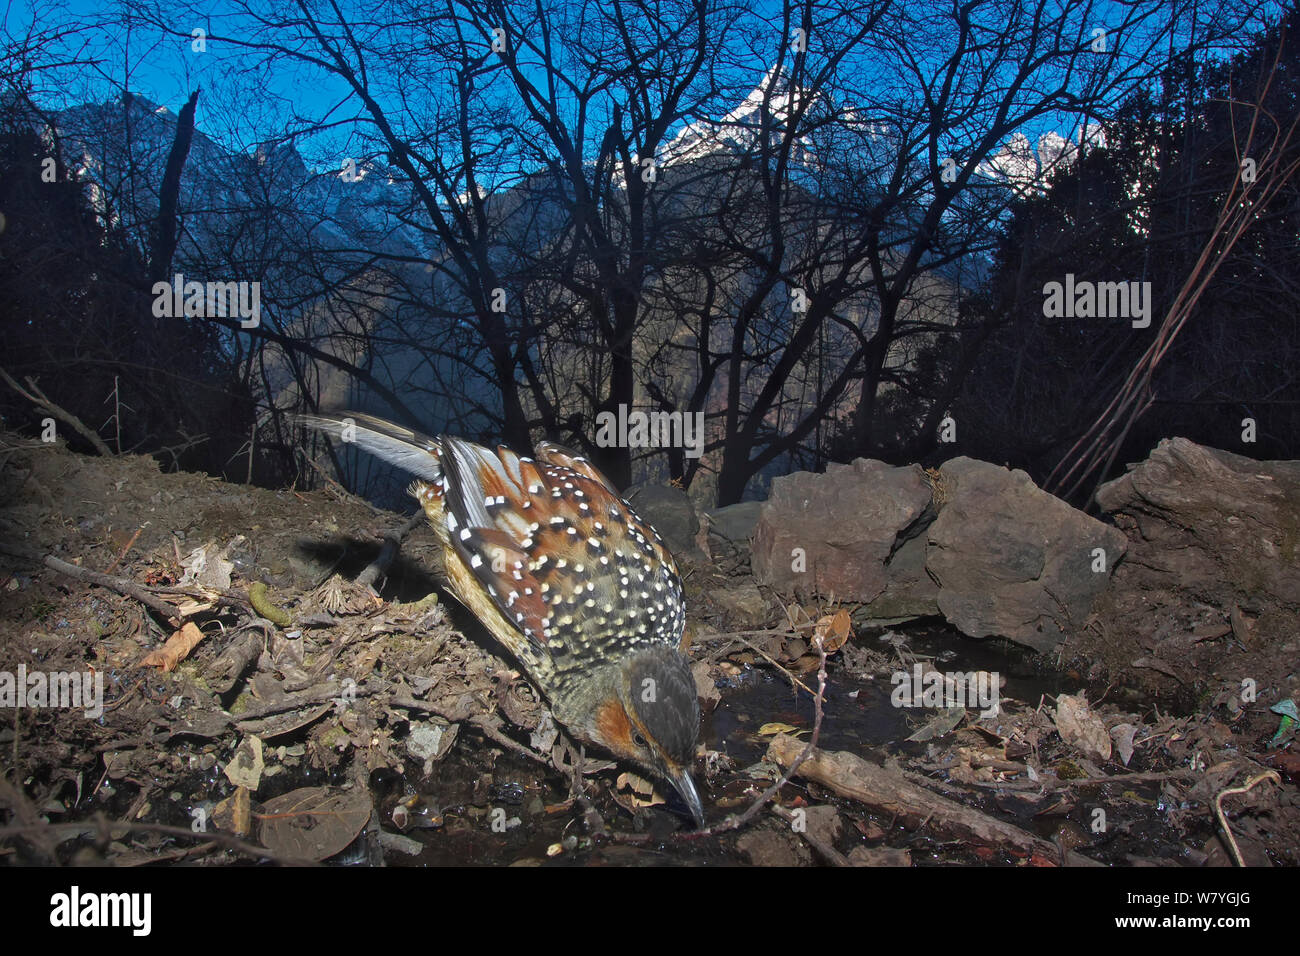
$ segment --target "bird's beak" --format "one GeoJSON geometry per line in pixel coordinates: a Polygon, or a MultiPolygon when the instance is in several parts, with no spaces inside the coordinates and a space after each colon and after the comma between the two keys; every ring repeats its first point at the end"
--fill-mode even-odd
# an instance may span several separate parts
{"type": "Polygon", "coordinates": [[[698,828],[703,830],[705,826],[702,803],[689,772],[684,769],[681,773],[671,778],[672,783],[686,804],[698,828]]]}

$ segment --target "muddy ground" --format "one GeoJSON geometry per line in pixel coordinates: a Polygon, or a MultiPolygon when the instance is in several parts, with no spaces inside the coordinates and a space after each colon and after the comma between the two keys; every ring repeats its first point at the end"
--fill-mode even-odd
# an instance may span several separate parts
{"type": "Polygon", "coordinates": [[[0,706],[0,862],[221,865],[265,858],[379,864],[995,864],[1048,866],[1087,862],[1181,866],[1298,863],[1300,824],[1286,722],[1260,704],[1216,697],[1179,712],[1111,672],[1108,685],[1089,684],[1085,660],[1062,671],[1007,644],[963,639],[940,621],[884,630],[863,626],[851,606],[795,605],[756,587],[747,574],[702,563],[684,565],[694,666],[705,716],[696,775],[713,833],[694,835],[675,800],[597,754],[579,754],[505,653],[436,585],[433,535],[416,525],[373,588],[356,583],[408,516],[382,512],[338,489],[268,491],[190,474],[163,474],[148,457],[90,458],[12,435],[0,435],[0,675],[91,674],[103,687],[102,710],[12,699],[0,706]],[[898,707],[892,675],[922,671],[997,673],[1002,681],[998,711],[898,707]],[[751,807],[807,742],[815,721],[819,634],[829,648],[818,755],[740,827],[715,826],[751,807]]]}

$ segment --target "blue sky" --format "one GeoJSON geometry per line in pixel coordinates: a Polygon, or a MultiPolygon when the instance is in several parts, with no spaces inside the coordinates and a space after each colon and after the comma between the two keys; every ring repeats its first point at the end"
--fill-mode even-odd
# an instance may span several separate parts
{"type": "MultiPolygon", "coordinates": [[[[3,9],[5,32],[20,32],[37,10],[38,25],[81,22],[94,24],[77,38],[99,62],[71,77],[65,70],[45,92],[47,105],[58,107],[91,100],[109,100],[124,86],[176,112],[194,87],[204,87],[198,127],[228,148],[248,150],[295,115],[342,124],[340,128],[297,144],[307,154],[336,155],[347,150],[347,121],[361,109],[341,82],[321,70],[280,63],[270,68],[256,69],[256,58],[227,44],[209,40],[207,51],[195,52],[188,37],[162,34],[157,29],[137,28],[128,33],[120,4],[103,0],[19,0],[3,9]]],[[[241,20],[236,5],[226,0],[197,5],[200,13],[177,13],[186,5],[158,2],[168,28],[186,33],[197,26],[218,34],[236,29],[241,20]]],[[[738,50],[732,76],[741,69],[760,77],[766,64],[738,50]]],[[[1101,23],[1122,13],[1123,5],[1104,1],[1096,4],[1090,16],[1101,23]]],[[[1053,127],[1051,119],[1044,119],[1040,128],[1026,131],[1032,136],[1053,127]]]]}

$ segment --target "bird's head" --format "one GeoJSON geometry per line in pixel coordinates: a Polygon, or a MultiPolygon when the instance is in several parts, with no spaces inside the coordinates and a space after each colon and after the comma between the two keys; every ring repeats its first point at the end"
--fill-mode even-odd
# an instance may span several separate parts
{"type": "Polygon", "coordinates": [[[690,774],[694,760],[700,717],[696,688],[686,657],[667,645],[635,650],[611,669],[600,693],[591,701],[589,714],[581,722],[593,743],[671,783],[683,799],[698,826],[704,827],[702,804],[690,774]]]}

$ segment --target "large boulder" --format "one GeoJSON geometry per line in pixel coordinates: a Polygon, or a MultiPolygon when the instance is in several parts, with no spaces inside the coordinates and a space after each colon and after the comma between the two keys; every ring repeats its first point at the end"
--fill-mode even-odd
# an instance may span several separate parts
{"type": "Polygon", "coordinates": [[[758,582],[784,593],[814,593],[848,601],[873,602],[884,594],[891,581],[889,562],[897,547],[922,525],[931,501],[931,489],[920,466],[893,467],[879,461],[860,459],[850,464],[831,464],[823,474],[800,472],[774,479],[770,498],[763,504],[753,538],[752,567],[758,582]]]}
{"type": "Polygon", "coordinates": [[[1176,438],[1161,441],[1147,459],[1099,489],[1096,499],[1129,537],[1128,554],[1099,610],[1098,637],[1081,648],[1082,653],[1101,662],[1111,672],[1135,666],[1152,688],[1192,688],[1209,679],[1239,687],[1249,677],[1268,701],[1300,693],[1294,664],[1300,643],[1300,461],[1259,461],[1176,438]],[[1278,691],[1272,697],[1261,691],[1267,687],[1278,691]]]}
{"type": "Polygon", "coordinates": [[[1207,597],[1222,605],[1264,597],[1294,606],[1300,602],[1300,461],[1261,462],[1177,438],[1162,440],[1148,459],[1099,489],[1096,500],[1104,510],[1123,515],[1132,540],[1131,561],[1149,570],[1153,581],[1162,581],[1167,587],[1207,597]]]}
{"type": "Polygon", "coordinates": [[[1082,627],[1108,580],[1109,573],[1126,549],[1126,538],[1120,531],[1086,515],[1035,486],[1027,474],[961,456],[942,465],[937,485],[938,517],[929,528],[926,568],[939,584],[938,605],[947,620],[971,637],[1000,635],[1043,652],[1051,651],[1067,636],[1082,627]]]}

